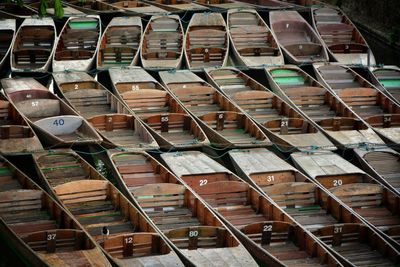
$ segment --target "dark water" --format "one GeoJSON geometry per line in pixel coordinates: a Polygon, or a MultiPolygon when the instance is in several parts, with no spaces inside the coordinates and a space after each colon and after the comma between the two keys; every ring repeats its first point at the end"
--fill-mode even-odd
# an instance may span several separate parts
{"type": "Polygon", "coordinates": [[[380,38],[374,34],[370,32],[365,30],[361,25],[357,25],[360,31],[366,40],[370,47],[376,59],[377,64],[392,65],[400,66],[400,48],[391,45],[384,41],[380,38]]]}

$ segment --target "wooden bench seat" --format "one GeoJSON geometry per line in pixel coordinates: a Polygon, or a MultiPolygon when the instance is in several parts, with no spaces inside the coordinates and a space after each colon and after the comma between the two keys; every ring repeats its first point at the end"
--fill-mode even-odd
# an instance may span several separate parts
{"type": "Polygon", "coordinates": [[[336,113],[329,104],[327,100],[328,92],[326,92],[324,88],[318,87],[297,87],[295,88],[288,88],[284,90],[286,94],[295,105],[297,106],[310,117],[313,119],[325,119],[335,117],[336,113]]]}
{"type": "Polygon", "coordinates": [[[168,102],[168,96],[167,92],[155,89],[150,89],[146,90],[138,90],[126,92],[121,94],[124,101],[134,113],[138,115],[142,118],[146,118],[150,116],[155,115],[161,114],[170,111],[170,107],[168,102]]]}
{"type": "Polygon", "coordinates": [[[196,250],[200,248],[221,248],[226,246],[225,241],[226,235],[228,234],[225,229],[219,227],[203,226],[194,226],[190,227],[184,227],[177,229],[170,230],[165,232],[165,234],[179,249],[183,249],[196,250]],[[189,237],[189,232],[193,232],[195,231],[197,232],[197,236],[189,237]]]}
{"type": "Polygon", "coordinates": [[[70,90],[63,93],[68,100],[74,107],[77,110],[85,117],[90,117],[96,115],[107,113],[113,113],[111,105],[111,100],[108,95],[108,91],[95,88],[82,88],[75,90],[70,90]]]}
{"type": "Polygon", "coordinates": [[[256,143],[264,140],[262,135],[257,128],[253,127],[253,123],[244,115],[240,113],[234,112],[217,112],[213,113],[209,113],[198,117],[212,129],[216,131],[225,138],[232,143],[256,143]]]}
{"type": "Polygon", "coordinates": [[[219,111],[223,109],[222,105],[214,88],[203,85],[198,86],[192,86],[184,88],[178,88],[173,90],[174,93],[187,109],[197,116],[200,116],[204,114],[216,111],[219,111]]]}
{"type": "Polygon", "coordinates": [[[31,249],[35,251],[44,252],[54,253],[67,251],[80,250],[85,249],[84,242],[86,238],[85,234],[82,230],[62,229],[56,229],[58,230],[43,231],[30,233],[22,237],[23,241],[27,243],[31,249]]]}
{"type": "Polygon", "coordinates": [[[138,186],[142,186],[148,184],[154,184],[166,182],[163,178],[165,176],[160,173],[160,169],[156,166],[148,159],[142,155],[138,154],[119,154],[111,157],[112,160],[123,180],[126,185],[130,190],[138,186]]]}
{"type": "Polygon", "coordinates": [[[174,113],[170,113],[166,114],[165,113],[161,115],[154,115],[147,117],[144,121],[150,128],[159,134],[165,139],[169,142],[173,143],[176,146],[186,146],[190,144],[197,144],[204,137],[202,137],[197,125],[193,119],[187,115],[183,114],[174,113]]]}
{"type": "Polygon", "coordinates": [[[138,233],[133,233],[112,237],[106,240],[101,244],[104,249],[112,256],[116,258],[124,259],[131,258],[136,258],[150,256],[158,255],[162,253],[162,251],[166,250],[166,247],[161,246],[162,242],[160,236],[154,233],[147,233],[142,232],[138,233]],[[131,243],[124,241],[126,240],[132,241],[131,243]]]}
{"type": "Polygon", "coordinates": [[[268,220],[263,213],[259,212],[255,209],[254,203],[251,203],[250,198],[250,193],[248,185],[242,182],[224,181],[218,181],[220,182],[207,183],[206,185],[197,187],[196,192],[211,206],[228,221],[239,228],[254,222],[262,222],[268,220]]]}

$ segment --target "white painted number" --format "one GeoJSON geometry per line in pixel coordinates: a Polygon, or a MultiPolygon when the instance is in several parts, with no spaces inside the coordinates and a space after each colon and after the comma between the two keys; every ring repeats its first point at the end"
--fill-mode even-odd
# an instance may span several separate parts
{"type": "Polygon", "coordinates": [[[133,243],[133,238],[132,237],[128,237],[124,239],[124,240],[126,244],[130,244],[133,243]]]}
{"type": "Polygon", "coordinates": [[[338,179],[339,180],[333,180],[333,186],[341,186],[343,184],[342,180],[338,179]]]}
{"type": "Polygon", "coordinates": [[[27,94],[26,97],[27,98],[31,98],[33,96],[31,94],[27,94]]]}
{"type": "Polygon", "coordinates": [[[281,120],[281,127],[287,127],[288,125],[288,121],[284,120],[281,120]]]}
{"type": "Polygon", "coordinates": [[[335,227],[334,229],[334,233],[341,233],[342,231],[342,227],[335,227]]]}
{"type": "Polygon", "coordinates": [[[75,84],[74,87],[75,90],[79,89],[79,85],[77,84],[75,84]]]}
{"type": "Polygon", "coordinates": [[[198,231],[189,231],[189,237],[197,237],[198,235],[198,231]]]}
{"type": "Polygon", "coordinates": [[[223,119],[224,114],[223,116],[223,114],[219,114],[218,117],[219,119],[223,119]]]}
{"type": "Polygon", "coordinates": [[[206,179],[198,181],[200,182],[200,186],[203,186],[207,184],[208,182],[208,180],[206,179]]]}
{"type": "Polygon", "coordinates": [[[167,117],[161,117],[161,122],[168,122],[169,120],[169,118],[167,117]]]}
{"type": "Polygon", "coordinates": [[[273,182],[274,180],[274,176],[272,175],[268,176],[267,177],[267,182],[273,182]]]}
{"type": "Polygon", "coordinates": [[[39,105],[39,102],[38,101],[34,101],[32,102],[31,103],[32,107],[35,107],[39,105]]]}
{"type": "Polygon", "coordinates": [[[47,240],[50,241],[51,240],[55,240],[56,236],[56,234],[48,234],[47,236],[47,240]]]}
{"type": "Polygon", "coordinates": [[[384,117],[384,122],[390,122],[391,121],[391,117],[384,117]]]}
{"type": "Polygon", "coordinates": [[[64,125],[65,122],[64,119],[56,119],[53,123],[53,125],[57,126],[61,126],[64,125]]]}
{"type": "Polygon", "coordinates": [[[134,91],[139,90],[139,86],[137,85],[132,85],[132,88],[130,88],[134,91]]]}
{"type": "Polygon", "coordinates": [[[263,230],[264,232],[268,231],[272,231],[272,225],[264,225],[263,230]]]}

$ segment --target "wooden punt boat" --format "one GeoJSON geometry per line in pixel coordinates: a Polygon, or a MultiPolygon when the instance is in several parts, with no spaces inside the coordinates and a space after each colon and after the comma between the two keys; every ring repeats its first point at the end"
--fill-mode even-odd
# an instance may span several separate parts
{"type": "MultiPolygon", "coordinates": [[[[351,225],[358,225],[361,221],[356,217],[342,204],[327,194],[325,190],[316,184],[310,181],[306,176],[278,157],[273,153],[265,149],[253,149],[244,151],[233,150],[228,153],[238,174],[251,184],[257,187],[257,189],[270,197],[294,219],[305,228],[312,231],[320,240],[329,245],[331,240],[327,235],[320,235],[327,232],[321,229],[332,227],[343,228],[348,235],[356,235],[359,231],[349,229],[345,226],[354,223],[351,225]]],[[[355,248],[347,248],[347,242],[351,241],[346,239],[344,235],[342,243],[339,238],[333,249],[336,250],[335,257],[339,259],[345,266],[351,266],[367,261],[374,265],[381,261],[390,262],[394,263],[399,261],[399,253],[391,246],[371,229],[365,226],[362,226],[366,232],[374,236],[375,244],[368,243],[367,245],[363,245],[363,249],[378,250],[378,252],[371,255],[362,255],[360,258],[352,257],[347,251],[355,248]],[[384,260],[386,257],[385,249],[388,249],[390,255],[389,260],[384,260]]],[[[356,239],[351,242],[357,242],[356,239]]]]}
{"type": "Polygon", "coordinates": [[[32,128],[28,125],[26,121],[18,112],[8,100],[0,93],[0,148],[1,154],[23,153],[29,152],[28,153],[40,150],[44,149],[43,148],[38,138],[32,128]]]}
{"type": "Polygon", "coordinates": [[[187,68],[191,70],[198,70],[207,67],[218,67],[225,66],[227,63],[229,51],[229,41],[225,22],[221,14],[217,13],[203,13],[205,14],[195,13],[192,17],[187,28],[184,43],[184,49],[186,64],[187,68]]]}
{"type": "Polygon", "coordinates": [[[98,51],[100,43],[101,23],[99,16],[89,15],[84,17],[70,17],[64,26],[59,36],[55,52],[53,56],[53,71],[58,72],[66,70],[87,71],[91,68],[95,60],[97,51],[98,51]]]}
{"type": "MultiPolygon", "coordinates": [[[[69,6],[62,1],[61,4],[63,8],[63,17],[80,16],[85,16],[85,13],[84,13],[77,9],[70,6],[69,6]]],[[[54,6],[54,0],[50,0],[48,1],[47,2],[46,13],[53,16],[55,15],[54,6]]],[[[29,7],[33,9],[37,12],[39,11],[40,7],[40,1],[34,0],[36,1],[31,1],[33,2],[29,4],[29,7]]]]}
{"type": "Polygon", "coordinates": [[[178,247],[180,252],[192,260],[195,265],[200,266],[205,264],[215,266],[216,262],[229,266],[237,264],[256,265],[250,255],[231,233],[202,201],[188,189],[165,167],[152,157],[143,152],[125,152],[109,150],[107,159],[105,161],[106,165],[110,166],[111,172],[117,179],[118,184],[126,196],[142,208],[144,212],[162,232],[166,234],[174,246],[178,247]],[[188,234],[194,231],[198,231],[196,237],[188,234]]]}
{"type": "Polygon", "coordinates": [[[224,10],[234,9],[238,9],[243,8],[241,9],[250,8],[254,8],[255,6],[251,3],[247,3],[239,1],[231,0],[194,0],[193,2],[197,3],[198,4],[203,5],[213,10],[226,11],[224,10]]]}
{"type": "Polygon", "coordinates": [[[33,72],[47,72],[50,66],[55,47],[56,40],[57,36],[56,29],[54,22],[51,18],[26,18],[18,30],[12,47],[11,56],[11,70],[14,72],[26,71],[33,72]]]}
{"type": "Polygon", "coordinates": [[[322,65],[320,66],[315,66],[317,78],[328,88],[332,90],[339,87],[340,89],[336,91],[337,96],[348,106],[351,108],[354,113],[374,128],[377,133],[387,142],[393,144],[400,144],[400,105],[387,96],[382,92],[377,89],[348,67],[337,65],[322,65]],[[328,79],[329,75],[333,75],[336,77],[346,77],[342,80],[332,79],[328,79]],[[349,75],[353,79],[349,79],[349,75]]]}
{"type": "Polygon", "coordinates": [[[114,17],[110,22],[104,32],[101,39],[99,51],[97,55],[97,69],[103,69],[115,66],[122,66],[137,65],[139,56],[139,50],[141,46],[141,41],[143,29],[142,28],[142,23],[140,17],[114,17]]]}
{"type": "Polygon", "coordinates": [[[143,120],[149,130],[153,135],[160,147],[168,149],[174,148],[194,148],[209,144],[209,142],[205,134],[194,118],[192,118],[178,102],[165,88],[143,69],[139,68],[126,68],[124,69],[110,69],[109,72],[113,88],[116,94],[130,109],[134,113],[143,120]]]}
{"type": "Polygon", "coordinates": [[[32,266],[111,266],[96,243],[91,239],[76,220],[65,209],[46,193],[34,182],[5,159],[0,156],[0,195],[2,200],[2,204],[0,210],[0,227],[2,238],[6,238],[7,244],[13,247],[17,250],[19,256],[32,266]]]}
{"type": "Polygon", "coordinates": [[[9,73],[10,67],[10,54],[11,48],[14,42],[14,38],[16,30],[15,19],[2,19],[4,20],[0,20],[0,74],[1,76],[5,76],[9,73]]]}
{"type": "Polygon", "coordinates": [[[374,148],[373,150],[361,149],[356,149],[354,150],[357,156],[359,162],[363,169],[372,176],[383,183],[394,191],[400,192],[400,154],[392,149],[386,148],[374,148]]]}
{"type": "Polygon", "coordinates": [[[289,150],[300,149],[300,148],[309,149],[313,146],[325,147],[335,149],[334,145],[329,141],[312,121],[305,117],[281,98],[273,93],[268,91],[265,87],[242,72],[234,68],[225,67],[220,69],[209,69],[205,70],[207,78],[214,86],[218,88],[235,104],[245,113],[249,115],[260,127],[275,144],[289,150]]]}
{"type": "Polygon", "coordinates": [[[128,13],[132,13],[142,15],[146,15],[150,16],[155,15],[159,15],[163,14],[168,13],[167,11],[163,9],[150,4],[142,1],[136,0],[130,0],[126,1],[124,0],[122,1],[116,1],[110,4],[120,9],[122,9],[128,13]]]}
{"type": "Polygon", "coordinates": [[[281,50],[275,39],[275,37],[267,25],[257,12],[256,10],[250,9],[238,9],[234,10],[230,9],[227,13],[227,26],[234,56],[234,58],[240,66],[255,67],[259,68],[265,65],[284,65],[284,60],[283,55],[281,50]]]}
{"type": "Polygon", "coordinates": [[[190,0],[146,0],[144,1],[158,7],[170,12],[177,12],[196,11],[204,11],[208,10],[208,8],[202,5],[195,3],[190,0]]]}
{"type": "Polygon", "coordinates": [[[341,266],[338,262],[310,235],[300,227],[278,207],[257,191],[221,165],[206,156],[202,152],[188,151],[177,154],[173,153],[163,153],[161,157],[172,172],[184,181],[190,179],[193,183],[191,187],[214,211],[227,225],[254,256],[268,266],[312,266],[318,263],[327,266],[341,266]]]}
{"type": "Polygon", "coordinates": [[[157,264],[161,266],[183,266],[176,253],[171,250],[164,238],[157,234],[153,225],[125,198],[121,192],[80,158],[74,153],[60,152],[38,154],[34,156],[38,172],[42,181],[48,189],[66,208],[72,214],[95,241],[102,246],[103,250],[112,261],[120,266],[145,266],[149,264],[157,264]],[[69,178],[71,174],[77,175],[76,179],[69,178]],[[73,171],[68,174],[71,167],[73,171]],[[103,233],[105,230],[109,234],[103,233]]]}
{"type": "Polygon", "coordinates": [[[299,68],[295,66],[285,66],[281,67],[272,67],[266,69],[267,77],[272,90],[289,103],[305,116],[315,121],[328,136],[333,143],[340,147],[357,147],[363,143],[385,144],[378,135],[368,125],[358,118],[356,114],[342,101],[332,92],[325,88],[310,76],[299,68]]]}
{"type": "Polygon", "coordinates": [[[14,2],[1,2],[0,5],[0,17],[3,19],[21,19],[28,18],[30,17],[38,14],[39,13],[30,7],[24,4],[22,6],[14,2]]]}
{"type": "Polygon", "coordinates": [[[374,56],[371,50],[362,35],[350,20],[340,9],[332,7],[323,7],[319,8],[313,8],[311,13],[312,17],[313,26],[317,33],[323,41],[332,59],[343,64],[351,64],[374,65],[376,64],[374,56]]]}
{"type": "Polygon", "coordinates": [[[158,148],[157,143],[140,120],[135,115],[131,114],[121,101],[91,76],[82,72],[71,72],[69,73],[54,73],[53,76],[57,89],[66,100],[66,102],[91,123],[91,124],[101,135],[104,139],[104,145],[107,147],[120,147],[134,149],[147,149],[158,148]]]}
{"type": "Polygon", "coordinates": [[[164,84],[185,109],[196,118],[211,142],[214,146],[225,147],[242,147],[265,146],[271,145],[270,141],[257,125],[247,115],[238,112],[239,110],[229,99],[195,74],[188,70],[184,70],[173,72],[159,72],[159,75],[164,84]]]}
{"type": "Polygon", "coordinates": [[[96,0],[87,0],[83,1],[77,0],[63,0],[64,3],[69,6],[82,12],[87,15],[103,15],[120,16],[124,14],[124,10],[121,9],[117,7],[111,5],[112,1],[106,0],[108,1],[96,0]]]}
{"type": "Polygon", "coordinates": [[[17,90],[19,84],[18,79],[3,79],[2,84],[10,102],[19,113],[26,119],[45,147],[53,147],[90,144],[99,143],[103,140],[90,125],[69,106],[58,97],[47,90],[39,83],[32,78],[26,78],[22,80],[27,84],[23,87],[17,90]],[[8,90],[6,86],[9,86],[8,90]]]}
{"type": "Polygon", "coordinates": [[[308,155],[296,152],[290,155],[296,167],[323,186],[360,216],[365,222],[379,230],[381,234],[387,238],[397,249],[399,248],[400,217],[398,213],[400,197],[383,185],[380,182],[352,164],[342,158],[338,155],[331,152],[319,153],[308,155]]]}
{"type": "Polygon", "coordinates": [[[400,103],[400,68],[396,66],[385,66],[381,67],[370,67],[370,73],[369,77],[372,83],[379,89],[387,94],[387,95],[392,97],[398,103],[400,103]]]}
{"type": "Polygon", "coordinates": [[[6,70],[9,66],[9,62],[10,52],[13,44],[14,38],[16,31],[16,21],[13,19],[6,19],[4,20],[0,20],[0,74],[4,72],[8,72],[8,70],[6,70]]]}
{"type": "Polygon", "coordinates": [[[141,61],[144,68],[169,69],[179,69],[182,63],[183,53],[183,42],[184,34],[182,25],[178,15],[166,15],[162,16],[152,16],[143,34],[142,40],[142,44],[140,49],[141,61]]]}
{"type": "Polygon", "coordinates": [[[318,36],[307,22],[302,17],[297,11],[272,11],[269,16],[270,16],[271,29],[275,35],[276,39],[288,61],[295,64],[304,64],[316,62],[324,62],[328,61],[328,55],[326,49],[318,36]]]}

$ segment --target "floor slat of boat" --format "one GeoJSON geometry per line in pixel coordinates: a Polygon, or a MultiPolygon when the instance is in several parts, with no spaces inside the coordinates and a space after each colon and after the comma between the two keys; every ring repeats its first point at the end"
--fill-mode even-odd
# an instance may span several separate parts
{"type": "Polygon", "coordinates": [[[396,226],[400,226],[400,216],[392,214],[393,213],[384,206],[375,206],[373,207],[353,208],[354,210],[368,221],[379,228],[381,228],[384,230],[391,227],[396,226]]]}
{"type": "Polygon", "coordinates": [[[178,262],[177,261],[177,256],[172,253],[168,253],[170,254],[160,255],[156,255],[146,256],[134,258],[119,258],[119,262],[121,262],[126,266],[157,266],[164,267],[162,266],[168,267],[179,266],[183,266],[178,262]]]}
{"type": "Polygon", "coordinates": [[[22,188],[18,180],[13,178],[13,175],[11,171],[4,163],[0,162],[0,192],[8,191],[11,190],[16,189],[20,189],[22,188]]]}
{"type": "Polygon", "coordinates": [[[375,151],[377,152],[372,152],[365,154],[364,158],[376,172],[380,174],[386,181],[399,191],[400,189],[400,168],[399,157],[393,154],[385,152],[381,152],[375,151]]]}
{"type": "Polygon", "coordinates": [[[230,206],[229,205],[227,210],[226,208],[225,210],[223,206],[217,208],[219,213],[231,223],[234,225],[238,227],[247,225],[251,223],[262,222],[268,220],[260,213],[258,213],[249,206],[239,205],[234,207],[230,206]]]}
{"type": "Polygon", "coordinates": [[[237,246],[239,247],[216,248],[208,249],[204,249],[200,248],[193,250],[184,249],[180,249],[181,252],[198,266],[253,266],[253,260],[244,248],[237,246]]]}
{"type": "Polygon", "coordinates": [[[44,253],[38,252],[39,257],[43,259],[51,266],[103,266],[104,262],[104,256],[99,254],[102,253],[97,249],[87,249],[89,250],[72,251],[64,252],[48,253],[44,253]]]}
{"type": "Polygon", "coordinates": [[[168,209],[159,211],[155,210],[156,211],[146,211],[147,214],[151,219],[157,226],[161,231],[185,227],[198,226],[202,225],[196,216],[194,218],[192,212],[186,207],[183,206],[179,207],[168,207],[168,209]]]}
{"type": "Polygon", "coordinates": [[[126,221],[126,219],[121,212],[116,210],[113,204],[108,200],[100,200],[94,201],[72,204],[68,204],[68,208],[91,235],[96,239],[102,239],[102,230],[103,226],[107,227],[110,233],[110,236],[118,234],[126,233],[130,233],[134,232],[134,227],[130,221],[126,221]]]}
{"type": "Polygon", "coordinates": [[[64,154],[51,154],[44,156],[42,156],[38,162],[41,170],[45,176],[50,185],[54,187],[58,185],[73,181],[80,180],[84,180],[89,178],[89,174],[85,170],[79,162],[77,158],[72,155],[64,154]]]}
{"type": "Polygon", "coordinates": [[[119,130],[107,131],[101,131],[101,132],[104,136],[115,144],[123,145],[128,146],[139,146],[143,141],[141,137],[132,130],[130,129],[117,129],[119,130]]]}
{"type": "Polygon", "coordinates": [[[366,244],[362,243],[355,242],[353,243],[346,243],[339,246],[329,246],[336,251],[355,265],[358,266],[393,266],[393,262],[383,257],[378,251],[374,250],[366,244]]]}
{"type": "Polygon", "coordinates": [[[319,206],[307,206],[299,208],[286,208],[285,211],[290,215],[300,224],[308,230],[312,231],[324,226],[334,224],[338,221],[319,206]]]}
{"type": "Polygon", "coordinates": [[[314,257],[311,258],[306,252],[301,250],[291,242],[289,243],[285,243],[266,245],[261,246],[265,249],[287,266],[294,266],[292,267],[299,266],[325,266],[325,264],[321,264],[318,258],[314,257]]]}

